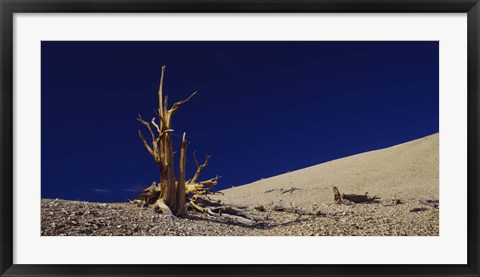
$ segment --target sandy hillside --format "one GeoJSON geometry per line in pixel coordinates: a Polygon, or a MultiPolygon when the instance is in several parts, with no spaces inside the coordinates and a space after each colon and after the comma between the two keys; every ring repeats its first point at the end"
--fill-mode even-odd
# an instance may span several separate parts
{"type": "Polygon", "coordinates": [[[439,135],[435,134],[426,137],[388,148],[364,153],[339,159],[325,163],[254,182],[243,186],[223,190],[224,196],[217,197],[225,202],[242,205],[267,205],[273,201],[280,199],[302,205],[309,205],[333,202],[332,186],[337,186],[342,193],[362,193],[369,192],[370,196],[377,195],[385,199],[392,198],[410,200],[422,198],[429,199],[438,199],[439,190],[439,135]],[[292,192],[281,193],[293,187],[299,189],[292,192]]]}
{"type": "Polygon", "coordinates": [[[42,223],[41,234],[45,236],[67,236],[71,235],[116,236],[121,235],[144,236],[186,236],[344,236],[439,236],[439,230],[439,148],[439,135],[435,134],[430,136],[388,148],[355,155],[266,179],[242,186],[224,190],[222,195],[218,194],[210,197],[222,202],[224,206],[234,207],[255,218],[255,224],[248,226],[189,210],[188,218],[178,218],[157,213],[150,208],[140,208],[128,203],[92,203],[88,202],[42,199],[42,223]],[[334,201],[332,186],[337,186],[344,194],[362,194],[368,192],[381,198],[373,203],[348,204],[339,204],[334,201]],[[279,205],[295,211],[278,210],[279,205]]]}

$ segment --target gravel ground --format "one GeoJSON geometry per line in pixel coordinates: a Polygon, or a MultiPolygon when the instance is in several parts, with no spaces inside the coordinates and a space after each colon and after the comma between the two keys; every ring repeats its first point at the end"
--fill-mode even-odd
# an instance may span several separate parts
{"type": "Polygon", "coordinates": [[[274,211],[267,204],[265,213],[252,209],[246,209],[249,213],[264,219],[254,226],[243,226],[232,222],[224,221],[191,211],[188,218],[180,218],[159,214],[148,208],[139,208],[127,203],[98,203],[44,199],[42,203],[42,222],[41,235],[46,236],[435,236],[439,235],[438,221],[439,209],[430,206],[413,199],[403,204],[392,206],[385,206],[381,203],[369,204],[341,205],[334,203],[328,203],[312,208],[321,212],[318,216],[306,215],[299,215],[291,213],[274,211]],[[415,208],[424,208],[416,212],[410,211],[415,208]]]}
{"type": "Polygon", "coordinates": [[[373,151],[340,159],[265,179],[242,186],[223,190],[223,194],[211,196],[225,204],[245,209],[246,212],[260,218],[259,222],[253,226],[244,226],[191,211],[189,218],[177,218],[155,213],[152,209],[135,207],[128,203],[96,203],[42,199],[42,213],[41,234],[45,236],[82,236],[86,235],[101,236],[296,236],[439,236],[439,208],[420,202],[427,200],[439,200],[439,164],[438,155],[439,135],[435,134],[430,136],[381,150],[373,151]],[[336,204],[333,199],[332,186],[337,186],[342,193],[376,195],[382,198],[378,203],[347,205],[336,204]],[[319,215],[301,215],[273,210],[274,205],[280,202],[305,210],[313,211],[319,215]],[[265,212],[258,211],[254,207],[264,206],[265,212]],[[401,200],[401,204],[390,205],[393,200],[401,200]]]}

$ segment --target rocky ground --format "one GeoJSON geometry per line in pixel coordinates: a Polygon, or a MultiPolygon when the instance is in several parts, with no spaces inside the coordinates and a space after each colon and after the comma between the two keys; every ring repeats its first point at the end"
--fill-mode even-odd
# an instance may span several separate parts
{"type": "Polygon", "coordinates": [[[383,201],[378,203],[347,205],[337,204],[333,202],[318,206],[308,207],[308,209],[318,211],[317,215],[301,215],[293,213],[272,210],[273,205],[264,206],[264,212],[249,207],[244,210],[262,219],[253,226],[246,226],[191,211],[188,218],[180,218],[159,214],[148,208],[140,208],[127,203],[98,203],[58,200],[42,200],[42,223],[41,234],[45,236],[435,236],[439,235],[438,217],[439,209],[420,202],[414,198],[404,203],[391,206],[392,201],[383,201]]]}

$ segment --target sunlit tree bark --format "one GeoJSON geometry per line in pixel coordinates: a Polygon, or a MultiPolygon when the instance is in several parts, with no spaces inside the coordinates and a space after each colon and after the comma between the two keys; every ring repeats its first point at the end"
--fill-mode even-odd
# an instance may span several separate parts
{"type": "Polygon", "coordinates": [[[168,109],[168,97],[163,97],[163,86],[165,71],[164,65],[161,72],[160,83],[158,91],[158,108],[156,111],[157,117],[153,117],[150,121],[146,121],[139,114],[137,120],[147,128],[151,137],[151,143],[149,143],[140,130],[138,131],[140,139],[147,150],[154,159],[160,170],[160,179],[158,185],[153,185],[146,189],[142,195],[146,205],[153,203],[155,208],[166,214],[173,214],[179,216],[185,215],[185,209],[186,199],[187,195],[203,194],[207,193],[211,187],[217,184],[218,176],[209,180],[201,182],[197,182],[199,176],[202,169],[208,164],[208,155],[205,163],[199,166],[193,178],[187,181],[185,180],[186,156],[187,143],[185,132],[183,135],[180,154],[178,181],[175,177],[174,166],[174,152],[172,142],[172,134],[173,130],[171,124],[172,117],[181,106],[189,101],[196,93],[191,94],[187,99],[174,103],[172,107],[168,109]]]}

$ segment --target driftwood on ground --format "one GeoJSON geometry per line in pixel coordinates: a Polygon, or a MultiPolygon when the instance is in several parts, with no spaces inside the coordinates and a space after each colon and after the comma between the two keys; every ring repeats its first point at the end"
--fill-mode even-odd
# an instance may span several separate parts
{"type": "Polygon", "coordinates": [[[262,221],[264,219],[262,218],[251,215],[239,208],[225,205],[219,201],[215,201],[205,196],[195,195],[189,200],[189,206],[193,209],[199,212],[212,216],[225,219],[231,222],[238,223],[243,225],[252,226],[262,221]]]}
{"type": "Polygon", "coordinates": [[[424,207],[418,207],[416,208],[410,209],[410,212],[416,212],[427,211],[428,209],[424,207]]]}
{"type": "Polygon", "coordinates": [[[285,190],[281,189],[283,195],[284,194],[289,192],[292,193],[296,190],[300,190],[300,189],[295,187],[291,187],[290,189],[285,190]]]}
{"type": "Polygon", "coordinates": [[[377,196],[369,197],[367,191],[364,195],[352,194],[346,194],[340,193],[339,189],[335,186],[333,186],[334,196],[334,201],[340,204],[345,204],[349,205],[357,203],[369,203],[376,202],[381,198],[377,196]]]}
{"type": "Polygon", "coordinates": [[[419,200],[420,203],[430,206],[434,208],[439,208],[439,200],[419,200]]]}

